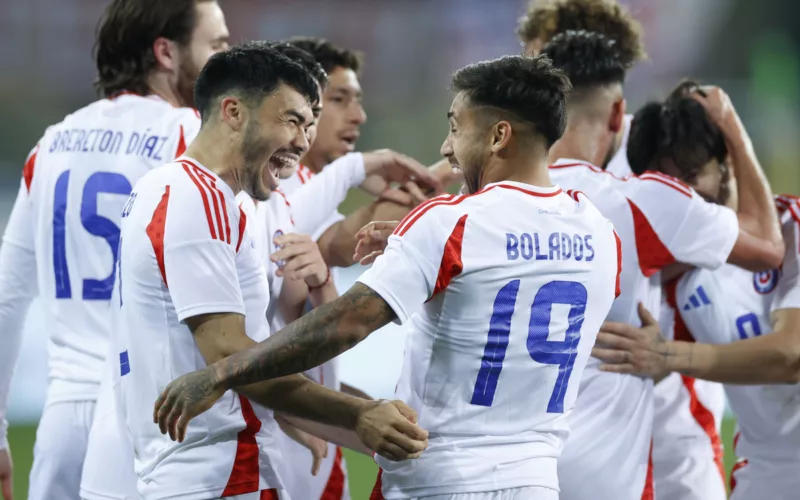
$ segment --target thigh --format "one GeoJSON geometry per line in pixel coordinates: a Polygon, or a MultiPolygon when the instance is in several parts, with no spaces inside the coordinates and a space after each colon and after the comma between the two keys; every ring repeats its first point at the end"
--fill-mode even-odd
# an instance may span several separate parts
{"type": "Polygon", "coordinates": [[[95,404],[91,401],[54,403],[45,407],[37,431],[34,449],[34,461],[30,476],[29,500],[78,500],[79,496],[81,475],[95,404]]]}

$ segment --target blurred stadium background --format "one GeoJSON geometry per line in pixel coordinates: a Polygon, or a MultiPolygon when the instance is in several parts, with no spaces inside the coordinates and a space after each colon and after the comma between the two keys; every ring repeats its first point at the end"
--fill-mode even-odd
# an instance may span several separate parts
{"type": "MultiPolygon", "coordinates": [[[[252,39],[278,39],[293,35],[321,35],[339,44],[365,51],[367,63],[362,79],[369,122],[362,132],[359,149],[391,147],[426,162],[434,162],[446,131],[445,112],[451,99],[447,87],[451,71],[471,62],[520,51],[513,29],[526,4],[525,0],[319,0],[267,1],[225,0],[221,2],[234,42],[252,39]]],[[[644,25],[649,59],[630,74],[626,90],[630,110],[635,110],[649,98],[659,98],[682,77],[691,76],[726,88],[754,139],[759,156],[777,192],[800,193],[800,111],[800,18],[795,0],[622,0],[644,25]]],[[[0,8],[0,227],[4,227],[18,188],[23,161],[46,127],[95,98],[92,86],[95,70],[91,55],[95,25],[106,0],[2,0],[0,8]]],[[[44,399],[46,380],[46,331],[36,304],[31,311],[11,393],[9,413],[11,444],[15,460],[15,498],[25,500],[35,429],[44,399]]],[[[343,379],[378,397],[390,397],[401,367],[403,336],[397,329],[379,333],[345,356],[343,379]]],[[[349,457],[353,499],[366,499],[374,479],[374,466],[368,457],[349,457]]],[[[345,271],[340,287],[347,288],[360,270],[345,271]]],[[[357,192],[343,206],[345,213],[359,204],[357,192]]],[[[726,444],[730,443],[733,421],[725,421],[726,444]]],[[[728,468],[732,459],[728,449],[726,455],[728,468]]],[[[4,345],[0,324],[0,350],[4,345]]]]}

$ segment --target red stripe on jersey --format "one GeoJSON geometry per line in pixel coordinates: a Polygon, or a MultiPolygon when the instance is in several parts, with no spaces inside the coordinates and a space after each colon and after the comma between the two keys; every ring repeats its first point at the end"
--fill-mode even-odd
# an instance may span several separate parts
{"type": "Polygon", "coordinates": [[[23,177],[26,188],[29,193],[34,173],[34,169],[37,156],[39,148],[39,143],[33,149],[26,160],[24,164],[23,171],[23,177]]]}
{"type": "Polygon", "coordinates": [[[207,173],[198,166],[194,165],[194,170],[201,182],[211,193],[214,203],[216,220],[220,235],[220,239],[230,244],[230,227],[227,212],[227,204],[223,194],[220,189],[216,186],[216,180],[212,175],[207,173]],[[222,221],[223,215],[225,224],[224,227],[222,221]],[[223,233],[223,226],[225,232],[223,233]]]}
{"type": "Polygon", "coordinates": [[[439,293],[446,289],[450,282],[463,271],[462,252],[462,247],[464,230],[468,215],[466,213],[458,220],[445,245],[438,273],[434,290],[428,300],[430,300],[439,293]]]}
{"type": "Polygon", "coordinates": [[[667,186],[691,198],[692,194],[691,188],[675,178],[659,172],[648,172],[637,177],[641,180],[650,180],[658,182],[667,186]]]}
{"type": "Polygon", "coordinates": [[[713,413],[701,403],[697,395],[694,385],[696,379],[681,374],[681,378],[690,398],[689,408],[692,416],[708,437],[711,443],[715,464],[720,472],[720,476],[724,485],[726,475],[723,460],[723,449],[721,439],[717,431],[715,419],[713,413]]]}
{"type": "Polygon", "coordinates": [[[619,297],[621,293],[621,282],[622,260],[622,246],[621,241],[615,229],[613,232],[615,238],[617,253],[617,270],[615,284],[615,298],[619,297]]]}
{"type": "Polygon", "coordinates": [[[183,125],[180,125],[179,130],[179,138],[178,143],[174,157],[177,158],[183,155],[187,147],[184,134],[184,130],[183,125]]]}
{"type": "MultiPolygon", "coordinates": [[[[519,191],[532,196],[541,197],[551,197],[556,196],[562,193],[562,189],[549,193],[541,193],[525,189],[517,186],[502,184],[496,184],[486,188],[480,190],[477,194],[483,193],[491,190],[495,188],[501,188],[514,190],[519,191]]],[[[474,195],[464,195],[467,196],[475,196],[474,195]]]]}
{"type": "Polygon", "coordinates": [[[191,108],[194,113],[198,119],[201,119],[201,115],[199,111],[195,108],[191,108]]]}
{"type": "Polygon", "coordinates": [[[382,493],[382,469],[379,468],[375,484],[371,493],[369,500],[386,500],[382,493]]]}
{"type": "Polygon", "coordinates": [[[240,216],[238,228],[238,241],[236,247],[236,253],[238,253],[243,239],[246,226],[246,215],[240,205],[239,210],[239,214],[240,216]]]}
{"type": "MultiPolygon", "coordinates": [[[[735,472],[744,467],[750,462],[746,459],[739,459],[736,463],[732,468],[730,478],[730,489],[732,494],[736,486],[735,472]]],[[[734,454],[738,443],[739,438],[741,437],[741,433],[737,432],[734,437],[733,443],[734,454]]]]}
{"type": "Polygon", "coordinates": [[[291,205],[286,196],[280,189],[275,189],[274,191],[282,197],[286,206],[289,208],[289,216],[291,224],[294,225],[295,223],[293,219],[293,217],[291,209],[291,205]]]}
{"type": "Polygon", "coordinates": [[[651,443],[649,452],[648,461],[645,484],[641,498],[641,500],[655,500],[654,490],[653,469],[653,456],[652,458],[653,444],[651,439],[651,443]]]}
{"type": "Polygon", "coordinates": [[[146,232],[151,242],[154,252],[157,264],[164,283],[168,287],[167,279],[165,271],[164,246],[164,235],[166,220],[168,201],[171,186],[167,185],[160,201],[153,213],[150,223],[146,226],[146,232]]]}
{"type": "Polygon", "coordinates": [[[393,234],[397,235],[401,235],[405,233],[407,225],[413,224],[416,220],[417,216],[432,206],[452,201],[455,197],[455,195],[443,195],[426,201],[425,201],[413,209],[403,218],[395,229],[393,234]]]}
{"type": "Polygon", "coordinates": [[[260,477],[259,468],[259,446],[255,437],[261,428],[261,422],[255,414],[249,400],[243,396],[238,395],[246,427],[237,434],[237,448],[232,471],[226,486],[221,496],[225,497],[255,492],[259,491],[259,481],[260,477]]]}
{"type": "Polygon", "coordinates": [[[337,447],[335,458],[333,464],[332,470],[321,497],[320,500],[340,500],[343,498],[345,485],[345,476],[342,464],[343,455],[341,448],[337,447]]]}
{"type": "Polygon", "coordinates": [[[203,186],[193,173],[188,163],[181,162],[184,169],[187,174],[196,186],[200,192],[204,207],[205,213],[209,227],[210,233],[212,239],[218,239],[213,220],[208,199],[208,195],[203,186]]]}
{"type": "Polygon", "coordinates": [[[271,489],[269,490],[262,490],[260,493],[259,500],[280,500],[278,493],[276,489],[271,489]]]}
{"type": "Polygon", "coordinates": [[[660,239],[643,213],[629,198],[628,201],[632,213],[634,224],[635,240],[640,269],[645,277],[650,277],[668,265],[674,263],[675,259],[669,250],[660,239]]]}

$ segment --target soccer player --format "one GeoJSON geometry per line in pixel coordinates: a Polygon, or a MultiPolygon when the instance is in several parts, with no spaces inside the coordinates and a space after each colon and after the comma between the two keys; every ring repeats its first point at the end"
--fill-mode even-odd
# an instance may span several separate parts
{"type": "Polygon", "coordinates": [[[211,57],[195,83],[195,104],[202,118],[201,130],[182,158],[146,174],[136,185],[123,210],[119,266],[119,309],[114,326],[118,334],[121,381],[116,391],[134,449],[139,492],[145,500],[169,498],[214,499],[227,496],[243,500],[281,497],[283,489],[275,469],[280,456],[274,442],[277,425],[269,410],[250,399],[280,411],[357,431],[368,448],[401,459],[417,456],[427,445],[427,433],[412,422],[415,412],[399,402],[368,401],[332,391],[298,374],[229,392],[200,419],[170,439],[158,433],[151,412],[143,411],[174,376],[190,372],[255,344],[270,334],[265,314],[270,296],[263,264],[259,259],[245,217],[234,198],[241,189],[257,200],[265,200],[278,183],[278,170],[297,163],[308,147],[307,130],[313,121],[312,107],[319,101],[319,84],[301,64],[260,43],[229,49],[211,57]]]}
{"type": "Polygon", "coordinates": [[[261,344],[172,382],[155,404],[159,424],[178,434],[226,390],[315,366],[348,349],[390,321],[410,323],[403,370],[396,393],[420,413],[420,422],[435,439],[418,460],[396,463],[391,454],[377,459],[382,471],[381,485],[372,498],[513,499],[558,499],[557,456],[568,431],[565,420],[573,406],[575,390],[601,318],[607,313],[617,290],[619,243],[612,226],[582,194],[567,194],[549,181],[546,152],[563,132],[569,81],[544,58],[513,56],[467,66],[453,76],[454,100],[449,112],[450,131],[441,150],[453,166],[463,170],[468,194],[441,196],[417,207],[397,226],[385,252],[348,292],[338,299],[315,310],[261,344]]]}
{"type": "MultiPolygon", "coordinates": [[[[725,395],[721,384],[692,378],[674,372],[656,383],[654,391],[653,472],[656,495],[659,500],[723,500],[727,498],[726,475],[723,463],[723,453],[719,430],[725,407],[725,395]]],[[[680,84],[664,102],[651,102],[638,111],[634,117],[628,149],[629,162],[634,173],[638,175],[650,170],[663,172],[674,176],[689,184],[707,200],[735,208],[735,198],[728,186],[732,179],[725,163],[728,155],[724,133],[711,119],[701,104],[688,95],[700,87],[696,82],[686,81],[680,84]]],[[[676,299],[676,279],[665,285],[659,321],[663,332],[669,339],[694,340],[680,318],[680,307],[676,299]]]]}
{"type": "MultiPolygon", "coordinates": [[[[730,150],[737,176],[740,204],[738,212],[707,202],[684,183],[662,173],[649,173],[625,181],[595,166],[603,161],[625,114],[622,87],[626,68],[613,42],[598,32],[570,31],[555,36],[541,52],[567,73],[575,89],[568,99],[568,120],[566,134],[552,147],[550,175],[557,183],[586,193],[615,225],[623,242],[622,294],[613,304],[609,320],[638,323],[637,304],[642,302],[655,311],[661,301],[660,270],[677,261],[705,268],[717,268],[727,261],[759,271],[779,265],[782,256],[780,232],[767,183],[738,120],[729,124],[728,136],[734,138],[730,150]]],[[[582,379],[575,411],[570,416],[571,432],[558,466],[562,485],[562,499],[609,498],[652,498],[651,470],[649,466],[653,416],[652,381],[598,371],[598,360],[591,360],[582,379]]],[[[710,109],[712,115],[729,104],[716,88],[708,98],[699,97],[710,109]]]]}
{"type": "MultiPolygon", "coordinates": [[[[642,40],[643,35],[640,23],[633,18],[628,9],[616,0],[531,0],[525,14],[520,18],[517,33],[527,55],[535,55],[540,53],[543,46],[554,36],[568,30],[598,32],[615,42],[620,58],[628,69],[647,57],[642,40]]],[[[599,166],[621,177],[631,174],[625,152],[632,116],[627,113],[603,161],[599,166]]]]}
{"type": "MultiPolygon", "coordinates": [[[[98,31],[95,57],[98,73],[96,85],[102,99],[72,113],[61,122],[48,128],[26,161],[20,190],[6,230],[0,257],[0,318],[4,327],[4,348],[0,356],[0,416],[4,413],[8,385],[14,368],[27,307],[36,295],[40,299],[48,328],[49,382],[45,406],[37,432],[29,495],[30,500],[78,499],[81,471],[108,347],[111,318],[110,300],[114,283],[121,209],[134,183],[149,170],[181,154],[198,129],[199,120],[191,106],[194,79],[208,56],[227,47],[228,32],[222,12],[215,1],[114,0],[108,5],[98,31]]],[[[3,427],[0,431],[0,477],[10,473],[10,456],[3,427]]]]}

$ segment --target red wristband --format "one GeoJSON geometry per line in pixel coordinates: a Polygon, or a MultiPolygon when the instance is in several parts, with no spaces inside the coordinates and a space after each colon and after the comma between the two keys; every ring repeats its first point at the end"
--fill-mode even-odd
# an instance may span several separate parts
{"type": "Polygon", "coordinates": [[[331,278],[331,271],[329,266],[327,269],[327,275],[325,281],[319,285],[315,286],[312,286],[308,285],[309,292],[310,291],[312,291],[317,290],[322,288],[328,284],[331,278]]]}

